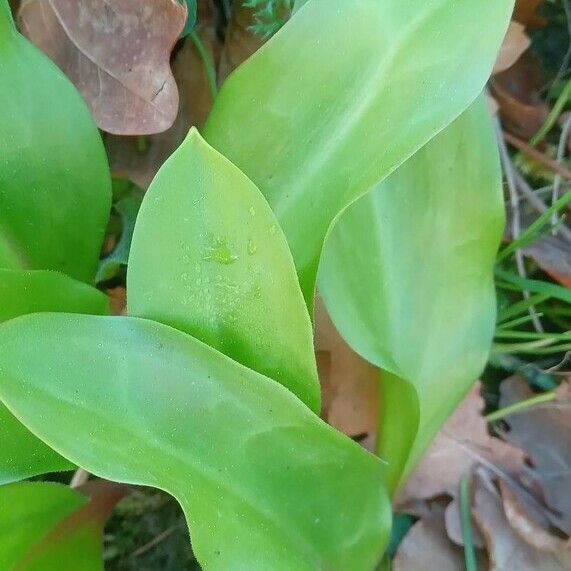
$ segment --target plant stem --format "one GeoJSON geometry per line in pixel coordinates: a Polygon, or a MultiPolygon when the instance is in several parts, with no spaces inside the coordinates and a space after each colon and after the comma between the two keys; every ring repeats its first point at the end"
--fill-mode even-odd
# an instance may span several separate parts
{"type": "Polygon", "coordinates": [[[470,492],[468,476],[464,475],[461,479],[460,484],[460,499],[461,521],[462,534],[464,543],[464,550],[466,571],[477,571],[477,564],[473,541],[472,527],[470,492]]]}
{"type": "Polygon", "coordinates": [[[196,31],[197,30],[192,30],[189,35],[193,42],[201,60],[206,74],[209,89],[211,96],[213,102],[216,98],[218,93],[218,88],[216,78],[216,72],[214,64],[203,43],[196,31]]]}
{"type": "Polygon", "coordinates": [[[498,410],[485,416],[485,420],[489,423],[503,419],[510,415],[523,412],[538,405],[550,402],[555,400],[556,396],[555,392],[550,392],[541,394],[498,410]]]}

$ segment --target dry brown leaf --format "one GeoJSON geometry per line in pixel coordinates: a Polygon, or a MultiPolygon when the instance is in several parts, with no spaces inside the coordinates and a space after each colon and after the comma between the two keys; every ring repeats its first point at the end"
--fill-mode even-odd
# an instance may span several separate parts
{"type": "Polygon", "coordinates": [[[523,250],[526,255],[534,259],[538,266],[555,280],[564,286],[571,289],[571,244],[564,237],[558,236],[549,236],[537,241],[523,250]]]}
{"type": "Polygon", "coordinates": [[[511,67],[504,71],[495,75],[490,82],[491,92],[499,107],[503,126],[507,130],[526,140],[531,138],[544,123],[550,110],[538,93],[542,83],[540,68],[537,62],[527,51],[511,67]]]}
{"type": "Polygon", "coordinates": [[[529,47],[531,42],[528,36],[526,35],[524,26],[517,22],[511,22],[508,29],[493,70],[493,73],[499,73],[506,70],[515,64],[516,62],[529,47]]]}
{"type": "MultiPolygon", "coordinates": [[[[432,508],[430,514],[416,523],[404,538],[393,561],[393,571],[424,571],[428,570],[441,571],[463,571],[465,567],[463,549],[453,544],[447,537],[444,522],[444,513],[441,507],[437,506],[432,508]]],[[[478,569],[482,571],[487,568],[485,555],[479,552],[478,563],[478,569]]]]}
{"type": "MultiPolygon", "coordinates": [[[[532,459],[533,469],[526,467],[525,474],[541,485],[547,506],[560,515],[555,523],[567,534],[571,534],[571,408],[570,383],[564,381],[557,391],[558,397],[557,401],[540,405],[520,413],[508,416],[505,420],[510,430],[504,435],[507,440],[525,451],[532,459]]],[[[500,406],[505,407],[535,396],[525,381],[517,377],[513,377],[502,382],[500,406]]]]}
{"type": "Polygon", "coordinates": [[[525,26],[538,27],[545,25],[545,20],[536,14],[538,7],[542,4],[544,0],[516,0],[516,4],[514,14],[514,19],[521,23],[525,26]]]}
{"type": "MultiPolygon", "coordinates": [[[[161,166],[183,141],[191,126],[201,127],[205,121],[212,105],[212,101],[205,72],[201,60],[193,43],[187,40],[174,58],[173,69],[180,95],[180,103],[177,117],[173,125],[165,132],[147,137],[145,150],[141,150],[138,139],[131,137],[107,136],[105,142],[112,171],[115,175],[128,178],[140,187],[146,189],[161,166]]],[[[215,57],[217,47],[214,29],[209,27],[200,27],[197,31],[210,57],[215,57]]]]}
{"type": "Polygon", "coordinates": [[[25,35],[54,61],[72,81],[84,97],[99,127],[110,133],[136,135],[162,132],[172,125],[178,110],[178,96],[176,84],[170,68],[170,54],[185,24],[187,13],[186,7],[175,0],[23,0],[19,13],[19,25],[25,35]]]}
{"type": "Polygon", "coordinates": [[[565,540],[556,536],[549,532],[548,524],[541,525],[538,520],[534,518],[531,511],[525,508],[509,485],[500,481],[499,485],[501,493],[502,503],[506,517],[512,527],[524,541],[542,551],[547,551],[556,554],[559,560],[563,562],[571,570],[571,539],[565,540]]]}
{"type": "Polygon", "coordinates": [[[556,554],[546,551],[542,551],[525,542],[511,526],[504,511],[500,494],[488,474],[480,473],[473,480],[473,498],[472,515],[485,539],[490,560],[490,571],[564,571],[569,569],[565,562],[556,554]]]}
{"type": "Polygon", "coordinates": [[[315,342],[319,365],[323,394],[323,406],[322,416],[328,423],[349,436],[366,436],[366,440],[361,442],[369,448],[373,447],[378,425],[379,395],[379,370],[352,351],[336,330],[329,317],[320,299],[316,303],[315,321],[316,325],[316,338],[315,342]]]}
{"type": "Polygon", "coordinates": [[[251,32],[249,28],[255,23],[254,15],[257,9],[246,7],[240,2],[234,4],[233,13],[226,31],[226,37],[220,60],[218,71],[219,82],[222,83],[231,72],[260,48],[264,43],[262,39],[251,32]]]}
{"type": "Polygon", "coordinates": [[[126,304],[127,306],[126,289],[123,287],[116,287],[111,289],[107,289],[105,292],[109,298],[109,302],[111,310],[114,315],[126,315],[126,304]]]}
{"type": "MultiPolygon", "coordinates": [[[[445,523],[447,535],[452,542],[459,546],[463,546],[464,542],[462,530],[460,507],[460,502],[457,495],[447,506],[445,512],[445,523]]],[[[484,541],[477,528],[474,528],[472,536],[474,545],[479,548],[484,548],[484,541]]]]}
{"type": "Polygon", "coordinates": [[[401,511],[414,513],[414,504],[420,500],[426,500],[446,494],[453,497],[457,495],[458,487],[461,477],[470,474],[476,465],[481,464],[492,467],[497,471],[511,476],[520,472],[524,465],[524,455],[521,451],[497,438],[488,435],[486,422],[481,413],[484,406],[479,383],[473,388],[439,433],[421,460],[420,464],[410,477],[405,487],[398,492],[395,501],[396,508],[401,511]]]}

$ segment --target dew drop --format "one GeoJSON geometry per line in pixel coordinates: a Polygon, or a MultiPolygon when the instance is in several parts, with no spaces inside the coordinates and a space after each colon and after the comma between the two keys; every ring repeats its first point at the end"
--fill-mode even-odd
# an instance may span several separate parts
{"type": "Polygon", "coordinates": [[[250,239],[248,242],[247,249],[248,254],[250,255],[254,255],[257,251],[257,246],[254,242],[254,241],[250,239]]]}

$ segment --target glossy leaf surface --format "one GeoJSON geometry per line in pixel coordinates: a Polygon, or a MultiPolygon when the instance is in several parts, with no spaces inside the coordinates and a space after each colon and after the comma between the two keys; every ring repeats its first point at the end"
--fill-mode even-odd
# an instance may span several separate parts
{"type": "Polygon", "coordinates": [[[6,0],[0,0],[0,153],[0,267],[13,268],[58,270],[82,281],[91,282],[95,272],[111,204],[111,188],[107,162],[100,136],[83,101],[72,85],[52,62],[24,39],[15,29],[6,0]]]}
{"type": "Polygon", "coordinates": [[[320,409],[319,387],[313,350],[311,324],[286,240],[269,206],[255,185],[236,167],[207,144],[194,128],[183,143],[157,174],[143,201],[134,232],[128,271],[128,306],[130,315],[152,319],[189,333],[241,363],[276,380],[290,389],[315,411],[320,409]]]}
{"type": "Polygon", "coordinates": [[[323,242],[333,220],[344,208],[382,180],[469,106],[481,91],[491,71],[511,14],[514,0],[352,0],[311,0],[264,46],[229,77],[220,92],[204,131],[206,139],[250,177],[267,198],[289,241],[307,304],[312,307],[314,283],[323,242]]]}
{"type": "Polygon", "coordinates": [[[325,424],[282,385],[240,365],[192,337],[155,322],[133,318],[38,314],[18,318],[0,326],[0,344],[3,348],[0,394],[11,409],[57,450],[92,473],[116,481],[148,485],[167,490],[179,500],[185,510],[196,555],[205,570],[244,569],[266,571],[312,571],[316,569],[370,571],[385,547],[391,510],[382,483],[382,462],[325,424]]]}
{"type": "MultiPolygon", "coordinates": [[[[56,272],[38,271],[0,270],[0,321],[6,321],[23,314],[46,311],[61,311],[98,314],[108,313],[108,304],[106,296],[94,288],[56,272]]],[[[73,469],[73,464],[59,455],[37,438],[14,417],[0,401],[0,485],[49,472],[73,469]]]]}
{"type": "MultiPolygon", "coordinates": [[[[382,431],[401,424],[414,435],[414,445],[407,462],[407,472],[480,373],[486,361],[494,330],[495,316],[495,296],[493,282],[493,266],[503,227],[503,209],[501,175],[495,140],[484,101],[480,100],[406,163],[377,189],[351,206],[335,227],[326,245],[320,276],[320,290],[335,324],[352,348],[368,360],[391,373],[389,382],[403,385],[400,390],[393,387],[386,391],[382,431]],[[418,392],[418,402],[406,387],[402,380],[408,381],[418,392]],[[421,412],[417,432],[416,427],[417,406],[421,412]]],[[[396,459],[402,446],[386,441],[380,452],[392,465],[390,472],[395,485],[403,472],[403,462],[396,459]]]]}
{"type": "Polygon", "coordinates": [[[0,487],[0,568],[6,571],[103,571],[102,546],[102,528],[108,513],[122,493],[112,483],[109,490],[104,489],[90,501],[82,494],[66,486],[52,483],[27,482],[0,487]]]}

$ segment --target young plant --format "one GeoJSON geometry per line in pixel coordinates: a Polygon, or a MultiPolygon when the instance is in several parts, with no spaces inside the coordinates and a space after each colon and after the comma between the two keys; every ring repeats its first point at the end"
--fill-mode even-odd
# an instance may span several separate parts
{"type": "MultiPolygon", "coordinates": [[[[493,333],[494,302],[490,295],[490,274],[500,227],[497,160],[482,101],[475,102],[484,87],[511,14],[513,1],[431,0],[422,3],[368,0],[312,0],[295,3],[293,19],[225,82],[201,137],[195,128],[159,172],[144,199],[135,226],[127,272],[128,318],[45,312],[17,317],[0,326],[0,398],[15,417],[63,458],[105,479],[160,488],[176,497],[186,514],[195,553],[204,569],[340,570],[371,571],[386,547],[391,517],[387,491],[393,491],[482,367],[493,333]],[[319,420],[320,401],[311,326],[316,277],[325,239],[330,233],[321,276],[322,291],[339,329],[356,351],[385,371],[380,460],[319,420]],[[411,269],[421,256],[432,262],[419,277],[411,269]],[[388,245],[403,236],[400,254],[388,245]],[[420,316],[417,330],[408,301],[420,316]]],[[[25,50],[11,23],[5,36],[15,53],[25,50]]],[[[98,241],[103,234],[88,229],[98,241]]]]}
{"type": "MultiPolygon", "coordinates": [[[[104,295],[88,284],[93,282],[111,203],[111,185],[104,149],[98,132],[82,100],[72,85],[50,60],[33,47],[16,31],[7,2],[0,4],[0,153],[2,160],[0,175],[0,322],[28,313],[43,311],[60,311],[98,314],[107,312],[107,301],[104,295]]],[[[31,434],[4,406],[0,403],[0,484],[55,470],[70,469],[72,465],[31,434]]]]}
{"type": "Polygon", "coordinates": [[[194,129],[161,170],[146,196],[137,221],[128,273],[129,312],[136,317],[98,317],[58,314],[38,314],[15,319],[1,327],[3,400],[31,430],[64,456],[102,478],[163,488],[177,498],[185,511],[196,556],[206,569],[238,569],[246,560],[253,569],[371,569],[387,541],[390,524],[390,505],[382,483],[383,463],[321,421],[308,407],[319,408],[309,319],[283,234],[258,189],[232,164],[206,144],[194,129]],[[257,366],[273,377],[265,376],[229,357],[248,362],[253,348],[269,359],[259,359],[257,366]],[[265,335],[288,330],[283,339],[267,344],[265,335]],[[156,254],[163,253],[162,273],[157,274],[156,254]],[[298,339],[296,352],[289,352],[289,339],[298,339]],[[33,359],[23,359],[33,339],[33,359]],[[228,356],[200,341],[199,337],[226,352],[228,356]],[[270,311],[269,300],[278,311],[270,311]]]}

